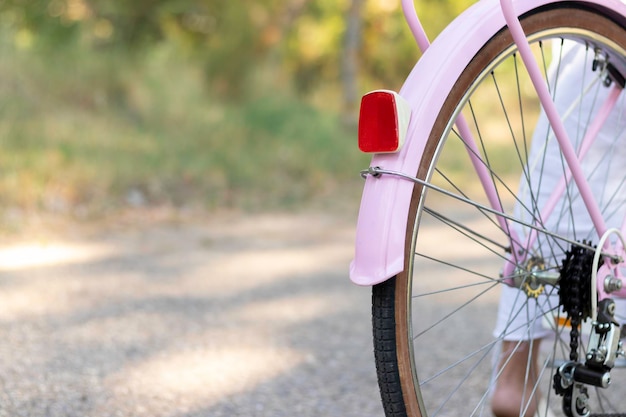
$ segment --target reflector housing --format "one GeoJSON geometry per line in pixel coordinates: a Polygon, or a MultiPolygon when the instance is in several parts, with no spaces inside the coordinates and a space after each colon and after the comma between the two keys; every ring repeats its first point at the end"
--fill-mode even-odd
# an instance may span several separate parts
{"type": "Polygon", "coordinates": [[[401,147],[405,139],[411,112],[408,102],[395,92],[388,90],[375,90],[363,96],[361,103],[359,120],[358,137],[359,150],[366,153],[390,153],[397,152],[401,147]]]}

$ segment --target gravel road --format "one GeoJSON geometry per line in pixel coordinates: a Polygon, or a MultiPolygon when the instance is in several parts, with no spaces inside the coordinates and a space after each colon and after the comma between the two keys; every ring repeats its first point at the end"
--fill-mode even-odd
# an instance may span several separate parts
{"type": "Polygon", "coordinates": [[[83,232],[63,233],[4,243],[0,250],[0,336],[0,416],[54,417],[59,416],[212,416],[317,416],[366,417],[383,415],[377,391],[370,336],[370,290],[349,284],[347,271],[353,248],[354,220],[329,216],[291,215],[220,216],[216,218],[120,225],[83,232]]]}

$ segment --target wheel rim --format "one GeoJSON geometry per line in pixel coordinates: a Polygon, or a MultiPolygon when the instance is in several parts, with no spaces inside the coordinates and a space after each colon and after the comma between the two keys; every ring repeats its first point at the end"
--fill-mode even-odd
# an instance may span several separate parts
{"type": "MultiPolygon", "coordinates": [[[[486,224],[471,226],[475,229],[487,230],[470,238],[459,227],[467,221],[463,213],[454,213],[455,209],[461,210],[460,206],[452,207],[456,202],[442,201],[446,198],[427,190],[417,202],[418,221],[411,240],[412,244],[410,254],[419,253],[418,260],[411,256],[408,264],[407,287],[403,301],[401,291],[398,302],[407,304],[406,313],[407,328],[399,331],[405,332],[408,339],[416,342],[408,344],[408,354],[413,382],[416,389],[415,401],[423,415],[461,415],[457,410],[462,409],[471,411],[464,414],[489,415],[488,389],[478,388],[479,401],[460,394],[460,383],[469,382],[470,376],[483,382],[491,380],[492,356],[498,349],[497,343],[484,343],[479,341],[489,339],[494,323],[480,323],[469,337],[463,349],[467,353],[461,361],[453,362],[443,357],[454,337],[446,333],[457,332],[466,327],[463,321],[455,322],[457,317],[466,318],[471,314],[484,319],[483,308],[496,308],[498,297],[490,295],[496,287],[500,287],[498,278],[494,278],[494,265],[496,273],[505,261],[501,253],[504,247],[493,245],[503,241],[497,228],[493,228],[493,219],[483,213],[470,221],[486,224]],[[443,275],[428,264],[439,263],[439,270],[444,269],[448,273],[455,268],[457,275],[467,275],[471,272],[440,262],[448,262],[452,239],[460,239],[471,243],[500,261],[490,265],[472,265],[473,275],[483,280],[483,283],[465,281],[460,284],[464,291],[476,291],[465,298],[454,300],[459,290],[452,292],[454,277],[443,275]],[[429,222],[447,223],[447,235],[429,230],[429,222]],[[443,363],[447,360],[449,365],[431,371],[425,363],[443,363]],[[438,199],[445,206],[445,211],[433,210],[430,204],[438,199]],[[440,293],[441,287],[428,287],[426,280],[447,287],[450,291],[440,293]],[[420,276],[435,275],[431,280],[420,279],[414,280],[415,273],[420,276]],[[450,377],[455,371],[454,378],[447,378],[458,382],[450,384],[442,382],[444,377],[450,377]],[[437,327],[445,328],[442,334],[434,332],[437,327]],[[478,311],[470,310],[470,304],[479,306],[478,311]],[[430,313],[433,324],[425,324],[430,313]],[[456,307],[445,306],[453,301],[457,302],[456,307]],[[453,410],[452,414],[446,414],[449,406],[453,410]],[[451,389],[439,390],[443,386],[451,389]],[[467,407],[473,400],[475,405],[467,407]],[[431,237],[426,233],[434,233],[431,237]],[[417,293],[423,294],[416,298],[417,293]],[[477,304],[479,300],[484,304],[477,304]]],[[[450,175],[454,174],[455,159],[463,148],[448,148],[449,140],[439,142],[433,153],[433,159],[438,161],[424,175],[434,182],[447,187],[457,194],[461,191],[450,185],[450,175]],[[435,170],[445,164],[449,165],[451,174],[435,170]]],[[[583,39],[590,45],[600,44],[614,56],[626,56],[625,50],[615,42],[582,28],[570,28],[563,39],[583,39]]],[[[541,367],[543,378],[549,380],[552,373],[551,363],[568,353],[558,336],[541,367]]],[[[517,187],[504,187],[505,178],[499,172],[506,172],[508,182],[516,173],[509,174],[504,167],[494,168],[494,177],[503,198],[505,194],[513,201],[506,201],[507,207],[514,207],[516,203],[512,198],[517,187]]],[[[569,245],[550,240],[554,254],[545,255],[546,249],[541,248],[542,256],[552,270],[560,265],[564,252],[569,249],[569,245]]],[[[508,64],[502,62],[513,59],[513,47],[504,50],[500,61],[494,61],[481,73],[481,77],[489,78],[494,70],[508,64]]],[[[558,309],[558,302],[554,304],[554,298],[546,295],[556,293],[556,288],[545,288],[545,293],[535,302],[542,311],[558,309]]],[[[484,154],[502,155],[497,144],[488,143],[487,135],[482,131],[484,154]]],[[[536,45],[558,32],[563,34],[563,30],[548,29],[534,34],[533,41],[536,45]]],[[[506,128],[512,130],[521,129],[520,137],[528,136],[525,130],[532,129],[532,123],[513,126],[508,120],[506,128]]],[[[527,144],[514,151],[517,159],[522,160],[530,154],[527,144]]],[[[483,94],[477,82],[469,86],[466,96],[483,94]]],[[[555,397],[549,390],[541,394],[553,403],[555,397]]],[[[461,245],[459,250],[469,257],[468,245],[461,245]]],[[[470,112],[472,119],[478,120],[477,109],[472,108],[470,112]]],[[[585,236],[573,235],[574,239],[589,239],[588,232],[585,236]]],[[[513,315],[525,313],[523,304],[513,315]]],[[[565,219],[567,212],[561,208],[560,218],[565,219]]],[[[517,84],[523,90],[525,81],[518,80],[517,84]]],[[[566,219],[559,222],[569,227],[570,221],[566,219]]],[[[607,400],[602,400],[604,408],[610,409],[607,400]]],[[[611,200],[607,207],[612,208],[617,200],[611,200]]],[[[562,326],[555,332],[562,335],[564,330],[562,326]]],[[[448,125],[445,130],[453,132],[452,126],[448,125]]],[[[533,214],[536,208],[531,208],[529,214],[533,214]]],[[[543,391],[549,383],[543,383],[543,391]]],[[[517,178],[524,177],[518,172],[517,178]]],[[[525,97],[519,96],[521,103],[525,97]]],[[[578,231],[584,227],[575,227],[578,231]]],[[[530,200],[537,198],[530,195],[530,200]]],[[[495,130],[502,127],[491,127],[495,130]]],[[[495,164],[501,161],[489,162],[495,164]]]]}

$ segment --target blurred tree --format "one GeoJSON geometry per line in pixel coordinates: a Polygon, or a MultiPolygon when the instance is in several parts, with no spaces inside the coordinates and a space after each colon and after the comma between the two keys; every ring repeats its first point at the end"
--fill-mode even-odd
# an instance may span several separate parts
{"type": "Polygon", "coordinates": [[[346,28],[344,37],[344,41],[342,65],[342,78],[344,101],[343,111],[344,117],[348,122],[356,119],[356,109],[358,108],[359,92],[358,82],[359,62],[359,51],[361,43],[362,21],[363,20],[362,11],[365,0],[352,0],[346,19],[346,28]]]}
{"type": "MultiPolygon", "coordinates": [[[[417,58],[418,52],[402,16],[399,0],[250,0],[228,1],[204,0],[143,0],[123,1],[101,0],[5,0],[0,3],[0,18],[2,23],[14,27],[24,45],[31,43],[56,49],[75,41],[87,47],[123,51],[131,60],[147,49],[162,42],[174,42],[205,69],[208,86],[223,97],[241,98],[248,89],[251,77],[261,68],[268,67],[304,96],[318,89],[342,88],[346,111],[352,111],[361,90],[383,87],[398,89],[417,58]]],[[[418,0],[417,7],[431,34],[436,33],[473,0],[418,0]]]]}

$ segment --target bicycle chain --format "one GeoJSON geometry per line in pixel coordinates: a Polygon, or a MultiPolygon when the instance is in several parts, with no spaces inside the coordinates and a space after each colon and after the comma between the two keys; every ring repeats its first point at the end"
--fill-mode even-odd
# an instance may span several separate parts
{"type": "MultiPolygon", "coordinates": [[[[580,334],[579,329],[582,321],[591,315],[591,296],[590,287],[594,252],[579,246],[574,246],[566,252],[560,272],[559,301],[570,322],[571,327],[570,336],[570,361],[578,362],[578,356],[580,334]]],[[[573,393],[573,386],[563,387],[561,380],[562,376],[558,372],[554,374],[553,386],[557,394],[564,397],[564,411],[568,416],[572,416],[571,406],[573,393]]],[[[590,242],[583,241],[583,245],[590,245],[590,242]]]]}
{"type": "MultiPolygon", "coordinates": [[[[589,290],[591,283],[592,268],[594,252],[588,249],[578,246],[573,246],[570,250],[566,252],[566,256],[562,263],[559,293],[560,304],[571,323],[570,340],[570,360],[574,361],[578,361],[579,333],[580,324],[586,318],[591,316],[591,293],[589,290]]],[[[591,246],[590,242],[583,241],[581,244],[591,246]]]]}

